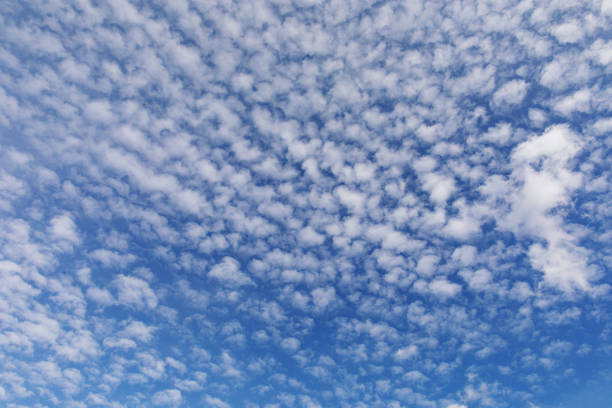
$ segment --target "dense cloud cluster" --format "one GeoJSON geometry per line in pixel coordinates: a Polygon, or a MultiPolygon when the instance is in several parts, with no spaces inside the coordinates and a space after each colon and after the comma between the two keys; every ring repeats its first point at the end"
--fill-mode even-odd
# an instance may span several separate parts
{"type": "Polygon", "coordinates": [[[69,0],[1,1],[0,10],[0,404],[10,407],[79,407],[202,406],[214,408],[416,407],[445,408],[559,406],[558,390],[581,390],[590,378],[612,378],[611,264],[612,140],[612,2],[608,0],[429,0],[221,0],[69,0]]]}

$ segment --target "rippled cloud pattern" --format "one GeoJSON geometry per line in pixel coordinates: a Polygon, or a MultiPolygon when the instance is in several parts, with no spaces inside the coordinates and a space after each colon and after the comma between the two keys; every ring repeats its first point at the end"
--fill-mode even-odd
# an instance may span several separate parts
{"type": "Polygon", "coordinates": [[[351,408],[604,407],[612,401],[612,188],[612,0],[239,0],[3,0],[0,4],[0,405],[8,407],[70,407],[351,408]]]}

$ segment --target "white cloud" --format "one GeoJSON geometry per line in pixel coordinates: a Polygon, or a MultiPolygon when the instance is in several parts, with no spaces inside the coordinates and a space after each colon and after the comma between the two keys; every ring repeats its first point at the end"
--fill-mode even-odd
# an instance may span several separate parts
{"type": "Polygon", "coordinates": [[[564,90],[574,85],[578,85],[588,83],[592,73],[591,68],[586,62],[576,62],[574,54],[562,54],[543,66],[541,72],[540,83],[549,88],[555,90],[564,90]]]}
{"type": "Polygon", "coordinates": [[[430,276],[434,274],[438,263],[441,259],[436,255],[423,255],[419,260],[416,267],[416,271],[423,276],[430,276]]]}
{"type": "Polygon", "coordinates": [[[579,112],[588,113],[591,108],[590,104],[591,100],[591,92],[587,89],[584,89],[577,91],[571,95],[565,97],[555,104],[555,110],[566,116],[568,116],[577,111],[579,112]]]}
{"type": "Polygon", "coordinates": [[[481,224],[479,220],[472,217],[466,216],[465,215],[461,217],[451,218],[448,222],[443,229],[443,233],[448,235],[456,239],[461,240],[466,240],[476,235],[480,230],[481,224]]]}
{"type": "Polygon", "coordinates": [[[454,250],[451,257],[453,261],[457,262],[464,266],[471,265],[475,259],[477,253],[477,249],[473,246],[469,245],[464,245],[454,250]]]}
{"type": "Polygon", "coordinates": [[[119,334],[130,338],[134,338],[138,340],[143,342],[147,342],[151,341],[154,327],[150,326],[138,321],[131,321],[126,327],[121,330],[119,334]]]}
{"type": "Polygon", "coordinates": [[[455,283],[451,282],[444,278],[439,279],[435,279],[429,283],[429,288],[432,293],[437,296],[444,298],[456,296],[461,290],[461,286],[455,283]]]}
{"type": "Polygon", "coordinates": [[[93,251],[89,254],[90,258],[98,261],[106,266],[118,266],[125,267],[136,260],[135,256],[131,254],[122,254],[116,251],[109,250],[104,248],[100,248],[93,251]]]}
{"type": "Polygon", "coordinates": [[[583,39],[584,33],[583,29],[577,21],[570,21],[558,25],[552,28],[552,33],[557,39],[561,43],[574,43],[579,42],[583,39]]]}
{"type": "Polygon", "coordinates": [[[60,340],[55,347],[58,356],[73,362],[83,362],[96,357],[101,353],[97,342],[90,331],[79,331],[77,332],[72,332],[60,340]]]}
{"type": "Polygon", "coordinates": [[[311,291],[312,301],[316,309],[322,310],[327,308],[331,304],[335,301],[336,297],[336,292],[334,287],[328,287],[324,288],[317,288],[311,291]]]}
{"type": "Polygon", "coordinates": [[[293,337],[288,337],[290,338],[286,338],[281,341],[281,347],[286,351],[292,353],[296,352],[300,347],[301,343],[298,339],[293,337]]]}
{"type": "Polygon", "coordinates": [[[85,108],[85,112],[84,112],[88,119],[105,124],[109,124],[113,121],[114,117],[111,106],[110,102],[107,100],[98,100],[87,103],[85,108]]]}
{"type": "Polygon", "coordinates": [[[165,390],[159,391],[154,394],[151,399],[152,404],[158,406],[162,405],[165,406],[179,406],[182,401],[182,396],[180,391],[176,389],[167,389],[165,390]]]}
{"type": "Polygon", "coordinates": [[[300,231],[299,236],[300,241],[306,245],[309,246],[321,245],[325,241],[325,236],[317,232],[311,227],[307,226],[300,231]]]}
{"type": "Polygon", "coordinates": [[[532,264],[535,268],[543,271],[546,283],[568,291],[575,287],[588,290],[592,272],[587,264],[587,253],[575,245],[575,240],[562,226],[559,217],[549,213],[552,209],[569,201],[571,192],[580,186],[582,182],[581,174],[568,170],[568,162],[580,149],[582,144],[577,135],[570,130],[568,126],[555,126],[546,130],[543,135],[531,139],[518,146],[511,155],[515,166],[514,177],[522,184],[516,195],[512,197],[512,211],[502,222],[503,226],[518,233],[527,233],[545,240],[547,245],[534,244],[530,248],[529,253],[532,264]],[[536,171],[531,167],[538,164],[542,169],[536,171]]]}
{"type": "Polygon", "coordinates": [[[254,283],[245,273],[240,270],[241,268],[238,261],[230,257],[224,257],[222,261],[213,266],[208,272],[208,276],[214,279],[218,280],[227,285],[234,286],[253,285],[254,283]]]}
{"type": "Polygon", "coordinates": [[[419,351],[418,347],[415,345],[411,345],[399,349],[395,352],[393,356],[396,360],[401,361],[407,360],[412,358],[418,355],[419,351]]]}
{"type": "Polygon", "coordinates": [[[502,144],[502,145],[508,142],[512,135],[512,126],[508,123],[504,122],[498,124],[494,127],[489,128],[486,133],[482,136],[483,140],[489,141],[495,143],[502,144]]]}
{"type": "Polygon", "coordinates": [[[570,243],[550,243],[546,246],[535,244],[529,248],[529,255],[531,263],[535,269],[541,270],[544,274],[545,282],[566,291],[571,291],[575,289],[587,290],[591,289],[591,285],[590,281],[594,274],[594,270],[588,264],[588,255],[587,251],[570,243]]]}
{"type": "Polygon", "coordinates": [[[218,398],[208,395],[204,398],[205,403],[212,408],[231,408],[230,405],[229,405],[218,398]]]}
{"type": "Polygon", "coordinates": [[[147,308],[151,309],[156,307],[158,303],[157,297],[147,282],[137,277],[120,274],[114,281],[114,284],[117,289],[117,301],[121,304],[129,306],[133,306],[139,308],[147,308]]]}
{"type": "Polygon", "coordinates": [[[488,270],[484,269],[479,269],[475,271],[471,270],[464,270],[460,272],[460,276],[466,281],[471,289],[479,291],[487,290],[491,287],[492,275],[488,270]]]}
{"type": "Polygon", "coordinates": [[[366,196],[362,193],[352,190],[345,186],[340,186],[333,191],[343,205],[353,212],[357,214],[361,214],[364,208],[366,196]]]}
{"type": "Polygon", "coordinates": [[[50,220],[50,225],[49,232],[55,239],[68,241],[74,245],[79,245],[80,241],[80,237],[76,225],[73,220],[70,214],[64,213],[66,214],[59,215],[50,220]]]}
{"type": "Polygon", "coordinates": [[[96,303],[107,306],[113,304],[115,301],[111,293],[107,289],[95,287],[89,287],[86,292],[87,298],[96,303]]]}
{"type": "Polygon", "coordinates": [[[494,93],[493,97],[493,101],[495,105],[499,106],[512,105],[516,105],[521,103],[527,94],[528,86],[527,82],[520,80],[513,80],[504,84],[494,93]]]}
{"type": "Polygon", "coordinates": [[[464,2],[393,2],[292,0],[136,2],[121,0],[110,2],[38,2],[1,9],[0,133],[6,133],[0,159],[0,343],[5,370],[0,375],[0,399],[16,406],[32,401],[54,406],[184,405],[191,402],[213,407],[339,406],[343,405],[465,407],[469,401],[485,406],[522,405],[528,392],[548,389],[556,370],[571,384],[576,349],[586,368],[607,340],[583,335],[582,344],[564,344],[585,325],[599,332],[610,324],[602,310],[610,279],[605,273],[608,226],[610,95],[600,78],[608,76],[612,45],[604,34],[609,22],[609,1],[479,3],[477,9],[464,2]],[[498,376],[510,373],[527,381],[508,385],[498,376]],[[495,366],[499,355],[517,362],[512,368],[495,366]],[[312,378],[326,382],[326,390],[311,387],[312,378]],[[460,388],[446,380],[465,376],[460,388]],[[445,388],[444,398],[431,389],[445,388]],[[30,364],[33,355],[43,364],[30,364]]]}
{"type": "Polygon", "coordinates": [[[422,176],[423,182],[423,188],[430,193],[430,199],[437,204],[443,204],[446,202],[456,189],[455,180],[451,177],[434,173],[428,173],[422,176]]]}

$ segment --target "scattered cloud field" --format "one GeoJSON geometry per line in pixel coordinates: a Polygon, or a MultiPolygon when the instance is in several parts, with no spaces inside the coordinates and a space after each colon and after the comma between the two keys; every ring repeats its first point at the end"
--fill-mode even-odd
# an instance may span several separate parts
{"type": "Polygon", "coordinates": [[[115,407],[306,408],[327,407],[376,408],[577,407],[576,398],[592,408],[612,378],[611,262],[612,258],[612,2],[608,0],[431,0],[223,0],[32,0],[0,3],[0,405],[11,407],[115,407]]]}

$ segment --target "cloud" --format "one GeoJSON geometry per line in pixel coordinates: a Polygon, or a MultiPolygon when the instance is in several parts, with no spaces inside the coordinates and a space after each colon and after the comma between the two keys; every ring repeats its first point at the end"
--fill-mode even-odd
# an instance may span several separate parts
{"type": "Polygon", "coordinates": [[[364,208],[366,196],[362,193],[357,191],[351,190],[345,186],[339,186],[333,191],[343,205],[353,212],[358,214],[362,212],[364,208]]]}
{"type": "Polygon", "coordinates": [[[86,107],[84,112],[87,118],[93,121],[101,123],[107,123],[112,122],[114,118],[113,115],[111,106],[109,100],[97,100],[88,103],[86,107]]]}
{"type": "Polygon", "coordinates": [[[230,408],[230,405],[229,405],[218,398],[208,395],[204,398],[204,402],[209,406],[213,408],[230,408]]]}
{"type": "Polygon", "coordinates": [[[404,347],[397,350],[393,355],[396,360],[402,361],[407,360],[416,356],[419,352],[418,347],[415,345],[409,345],[411,346],[404,347]]]}
{"type": "Polygon", "coordinates": [[[443,278],[441,279],[435,279],[429,283],[429,289],[434,295],[439,296],[443,298],[452,297],[458,294],[461,290],[461,286],[457,284],[443,278]]]}
{"type": "Polygon", "coordinates": [[[241,272],[239,262],[231,257],[224,257],[222,261],[211,268],[208,273],[209,277],[220,281],[224,284],[231,286],[254,285],[254,282],[245,273],[241,272]]]}
{"type": "Polygon", "coordinates": [[[301,344],[301,343],[298,339],[293,337],[288,337],[290,338],[286,338],[281,341],[281,347],[286,351],[292,353],[296,352],[299,348],[301,344]]]}
{"type": "Polygon", "coordinates": [[[133,306],[139,308],[146,308],[151,309],[156,307],[158,303],[157,297],[147,282],[137,277],[120,274],[114,281],[114,284],[117,289],[117,301],[121,304],[128,306],[133,306]]]}
{"type": "Polygon", "coordinates": [[[154,394],[151,399],[151,403],[156,406],[179,406],[182,401],[182,396],[180,391],[176,389],[167,389],[165,390],[159,391],[154,394]]]}
{"type": "Polygon", "coordinates": [[[100,248],[91,252],[90,255],[91,258],[98,261],[106,266],[112,266],[116,265],[124,267],[133,262],[137,258],[131,254],[122,254],[116,251],[109,250],[104,248],[100,248]]]}
{"type": "Polygon", "coordinates": [[[560,43],[574,43],[579,42],[583,39],[584,33],[582,28],[577,21],[569,21],[561,24],[557,25],[552,28],[552,33],[560,43]]]}
{"type": "Polygon", "coordinates": [[[325,236],[315,231],[312,227],[309,226],[302,229],[299,234],[299,238],[301,242],[308,246],[320,245],[325,241],[325,236]]]}
{"type": "Polygon", "coordinates": [[[592,273],[588,265],[586,251],[576,245],[575,240],[561,225],[561,220],[550,212],[556,207],[568,203],[570,199],[570,194],[582,184],[582,175],[569,169],[568,164],[571,158],[577,154],[581,148],[581,142],[568,126],[557,125],[548,129],[540,136],[534,137],[517,146],[511,157],[515,166],[513,175],[519,184],[518,190],[511,197],[512,210],[502,222],[502,226],[518,233],[526,233],[546,241],[546,246],[536,243],[530,247],[529,254],[533,267],[543,271],[546,283],[568,291],[574,288],[589,289],[592,273]],[[533,166],[538,166],[540,170],[534,170],[533,166]]]}
{"type": "Polygon", "coordinates": [[[439,256],[433,255],[423,255],[419,260],[416,266],[416,271],[421,275],[426,276],[430,276],[434,274],[437,265],[440,260],[439,256]]]}
{"type": "Polygon", "coordinates": [[[336,300],[336,290],[332,287],[328,287],[324,288],[317,288],[311,291],[312,301],[316,309],[322,310],[325,309],[336,300]]]}
{"type": "Polygon", "coordinates": [[[154,328],[143,323],[138,321],[134,321],[129,323],[126,327],[121,330],[120,335],[136,339],[143,342],[147,342],[151,341],[154,328]]]}
{"type": "Polygon", "coordinates": [[[424,189],[430,193],[430,199],[437,204],[444,204],[456,189],[455,181],[453,178],[434,173],[428,173],[422,176],[424,189]]]}
{"type": "Polygon", "coordinates": [[[66,241],[74,245],[79,245],[80,239],[78,231],[75,223],[70,215],[65,213],[66,214],[59,215],[51,219],[49,230],[50,233],[53,238],[66,241]]]}
{"type": "Polygon", "coordinates": [[[0,279],[0,350],[5,368],[0,375],[0,397],[7,406],[85,406],[178,406],[197,403],[212,407],[341,406],[417,406],[466,408],[467,404],[523,406],[528,399],[550,406],[551,384],[576,390],[584,376],[602,376],[593,369],[571,370],[574,366],[593,367],[609,346],[607,309],[610,181],[610,91],[606,84],[612,55],[608,32],[609,1],[468,3],[459,1],[247,1],[97,2],[68,0],[64,2],[13,3],[0,11],[0,100],[0,279]],[[507,382],[509,373],[525,382],[507,382]]]}
{"type": "Polygon", "coordinates": [[[484,269],[479,269],[475,271],[465,270],[461,271],[460,274],[468,284],[470,288],[474,290],[481,291],[491,288],[492,275],[488,270],[484,269]]]}
{"type": "Polygon", "coordinates": [[[528,89],[528,85],[525,81],[521,80],[513,80],[508,82],[503,85],[494,93],[493,98],[493,103],[498,106],[512,105],[516,105],[521,103],[525,97],[528,89]]]}

